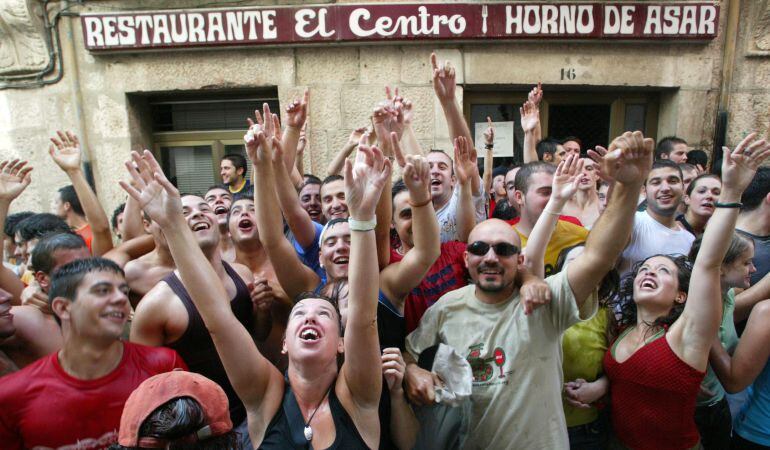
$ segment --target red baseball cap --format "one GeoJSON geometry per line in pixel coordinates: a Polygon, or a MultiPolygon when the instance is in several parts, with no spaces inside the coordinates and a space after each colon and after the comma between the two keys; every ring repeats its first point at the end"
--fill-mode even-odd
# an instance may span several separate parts
{"type": "Polygon", "coordinates": [[[139,430],[144,421],[158,408],[167,402],[177,398],[185,397],[192,398],[200,404],[205,418],[205,426],[188,436],[195,440],[202,440],[227,433],[233,428],[229,413],[229,405],[226,395],[220,386],[202,375],[179,370],[156,375],[142,382],[131,394],[125,404],[121,419],[118,444],[128,447],[165,448],[165,442],[154,438],[139,438],[139,430]]]}

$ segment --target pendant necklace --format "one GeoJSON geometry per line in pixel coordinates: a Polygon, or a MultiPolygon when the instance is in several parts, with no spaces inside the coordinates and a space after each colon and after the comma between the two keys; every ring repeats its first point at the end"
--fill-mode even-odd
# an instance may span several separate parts
{"type": "Polygon", "coordinates": [[[310,424],[318,410],[319,410],[324,400],[325,400],[334,384],[331,385],[329,389],[321,400],[318,405],[305,424],[304,430],[304,436],[308,442],[311,442],[313,437],[313,431],[310,424]]]}

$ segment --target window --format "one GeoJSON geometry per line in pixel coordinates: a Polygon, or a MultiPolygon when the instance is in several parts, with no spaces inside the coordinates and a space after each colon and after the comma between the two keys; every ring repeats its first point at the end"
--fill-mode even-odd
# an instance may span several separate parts
{"type": "MultiPolygon", "coordinates": [[[[276,114],[279,110],[276,88],[266,90],[218,94],[186,93],[150,97],[146,99],[151,125],[155,152],[164,170],[181,192],[203,195],[209,187],[222,182],[219,169],[222,156],[231,153],[246,154],[242,139],[247,127],[245,118],[254,116],[254,109],[260,109],[263,103],[267,103],[276,114]]],[[[251,175],[251,165],[247,158],[247,176],[251,175]]]]}

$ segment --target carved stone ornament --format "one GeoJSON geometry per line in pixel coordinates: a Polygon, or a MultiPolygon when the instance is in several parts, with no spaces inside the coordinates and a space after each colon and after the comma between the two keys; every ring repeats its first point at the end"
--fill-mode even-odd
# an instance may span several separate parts
{"type": "Polygon", "coordinates": [[[766,0],[750,2],[750,6],[749,17],[752,17],[753,25],[749,28],[750,34],[747,38],[747,55],[754,56],[770,56],[770,1],[766,0]]]}
{"type": "Polygon", "coordinates": [[[1,0],[0,5],[0,76],[16,76],[33,75],[46,68],[49,62],[49,56],[45,38],[45,34],[42,16],[43,11],[41,2],[34,0],[1,0]]]}

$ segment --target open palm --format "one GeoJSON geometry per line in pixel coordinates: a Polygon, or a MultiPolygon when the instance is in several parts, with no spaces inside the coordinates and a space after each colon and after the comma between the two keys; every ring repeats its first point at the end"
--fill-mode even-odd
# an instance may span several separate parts
{"type": "Polygon", "coordinates": [[[176,216],[180,216],[182,212],[181,198],[178,190],[168,180],[156,160],[149,151],[145,150],[141,156],[136,152],[132,152],[132,162],[127,162],[126,165],[134,185],[121,181],[120,186],[132,197],[152,220],[162,226],[168,225],[176,216]]]}
{"type": "Polygon", "coordinates": [[[49,149],[49,153],[54,161],[62,170],[66,171],[79,170],[81,162],[81,150],[79,140],[76,135],[70,132],[65,132],[57,131],[57,138],[51,138],[52,144],[49,149]]]}
{"type": "Polygon", "coordinates": [[[31,182],[31,177],[30,173],[32,166],[26,166],[27,162],[18,160],[6,161],[0,162],[0,199],[11,201],[18,197],[26,188],[31,182]]]}

